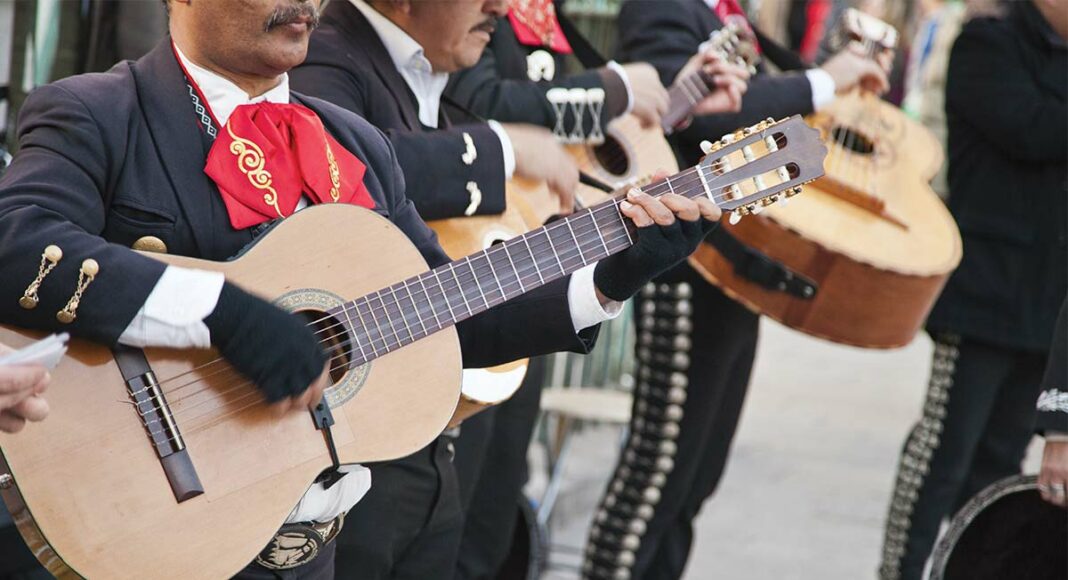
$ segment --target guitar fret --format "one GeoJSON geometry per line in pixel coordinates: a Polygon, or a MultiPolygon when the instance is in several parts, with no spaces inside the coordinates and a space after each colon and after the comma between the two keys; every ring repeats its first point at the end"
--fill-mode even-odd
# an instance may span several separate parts
{"type": "MultiPolygon", "coordinates": [[[[359,337],[356,333],[357,327],[354,325],[349,312],[348,306],[344,304],[341,305],[341,310],[345,317],[349,328],[353,329],[351,337],[351,341],[355,343],[360,353],[360,355],[366,362],[367,356],[359,337]]],[[[362,324],[360,330],[363,330],[362,324]]]]}
{"type": "Polygon", "coordinates": [[[611,254],[606,243],[602,232],[599,224],[592,210],[587,210],[592,221],[596,232],[598,237],[605,252],[605,257],[611,254]]]}
{"type": "Polygon", "coordinates": [[[545,285],[544,277],[542,276],[540,264],[538,264],[537,260],[537,256],[532,250],[529,243],[528,239],[526,235],[520,237],[526,247],[527,251],[530,255],[532,257],[535,268],[535,272],[537,273],[539,280],[539,284],[545,285]]]}
{"type": "MultiPolygon", "coordinates": [[[[375,328],[378,332],[378,336],[383,346],[383,350],[388,351],[388,344],[385,339],[385,335],[377,318],[374,314],[374,310],[370,302],[370,295],[361,302],[367,306],[367,310],[369,315],[375,324],[375,328]]],[[[372,345],[374,349],[376,357],[381,355],[378,349],[374,344],[374,337],[371,337],[372,345]]],[[[359,305],[357,305],[357,312],[362,321],[363,317],[359,309],[359,305]]]]}
{"type": "Polygon", "coordinates": [[[508,252],[508,247],[505,243],[505,254],[516,276],[517,282],[519,285],[521,294],[526,292],[525,287],[521,279],[521,277],[509,251],[508,252]]]}
{"type": "Polygon", "coordinates": [[[588,263],[582,251],[581,245],[574,231],[570,220],[565,221],[565,222],[573,240],[574,240],[576,249],[577,249],[579,258],[583,266],[587,265],[588,263]]]}
{"type": "Polygon", "coordinates": [[[450,263],[449,268],[456,282],[458,292],[461,296],[468,311],[469,315],[473,314],[473,310],[471,308],[467,298],[457,274],[454,266],[450,263]]]}
{"type": "Polygon", "coordinates": [[[613,212],[627,236],[628,244],[633,246],[634,242],[634,239],[622,212],[620,211],[618,203],[614,203],[614,210],[613,212]]]}
{"type": "Polygon", "coordinates": [[[427,297],[431,312],[434,318],[437,330],[443,328],[436,309],[434,305],[434,301],[427,289],[424,280],[424,276],[422,275],[417,278],[423,290],[423,292],[427,297]]]}
{"type": "Polygon", "coordinates": [[[415,299],[415,296],[412,292],[406,279],[404,282],[404,288],[408,294],[409,299],[412,303],[418,321],[423,331],[424,336],[430,334],[430,333],[423,319],[422,312],[418,304],[415,299]]]}
{"type": "Polygon", "coordinates": [[[455,321],[457,318],[453,309],[447,293],[441,280],[440,275],[437,269],[432,271],[437,281],[441,294],[444,298],[445,303],[450,315],[451,321],[455,321]]]}
{"type": "MultiPolygon", "coordinates": [[[[400,314],[406,330],[409,334],[410,339],[413,343],[416,339],[408,321],[408,316],[404,309],[400,298],[397,294],[395,285],[390,287],[391,292],[397,305],[400,314]]],[[[415,313],[418,318],[417,309],[415,313]]],[[[413,305],[414,307],[414,300],[413,305]]]]}
{"type": "Polygon", "coordinates": [[[502,285],[499,277],[494,266],[492,258],[492,252],[496,252],[495,248],[486,252],[487,261],[489,264],[494,279],[501,294],[503,300],[507,300],[507,295],[502,285]]]}
{"type": "Polygon", "coordinates": [[[549,243],[553,257],[554,257],[561,272],[561,276],[566,275],[566,270],[563,266],[556,248],[551,236],[549,229],[545,229],[541,232],[545,236],[549,243]]]}
{"type": "MultiPolygon", "coordinates": [[[[386,341],[387,351],[395,350],[393,348],[399,348],[400,344],[399,334],[393,324],[392,318],[386,306],[380,290],[375,293],[380,305],[384,317],[392,333],[392,337],[396,342],[396,347],[392,346],[386,341]]],[[[374,314],[374,310],[372,310],[372,315],[374,314]]]]}
{"type": "Polygon", "coordinates": [[[474,285],[475,285],[487,309],[490,308],[490,304],[484,291],[481,286],[477,273],[471,263],[471,257],[470,255],[465,258],[465,263],[470,270],[472,275],[474,285]]]}

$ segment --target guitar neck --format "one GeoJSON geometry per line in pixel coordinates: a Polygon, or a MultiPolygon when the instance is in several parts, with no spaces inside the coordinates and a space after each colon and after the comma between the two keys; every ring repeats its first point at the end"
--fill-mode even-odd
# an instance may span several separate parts
{"type": "Polygon", "coordinates": [[[707,75],[700,71],[691,74],[678,80],[669,90],[669,106],[668,111],[662,118],[662,128],[665,134],[669,135],[686,119],[690,116],[695,106],[712,92],[711,79],[706,78],[707,75]]]}
{"type": "MultiPolygon", "coordinates": [[[[353,330],[352,364],[363,364],[563,277],[631,246],[635,238],[635,226],[619,209],[620,198],[613,198],[540,228],[342,305],[329,312],[335,319],[346,320],[353,330]]],[[[706,171],[699,166],[646,187],[644,191],[656,197],[670,191],[691,198],[711,194],[706,184],[706,171]]]]}

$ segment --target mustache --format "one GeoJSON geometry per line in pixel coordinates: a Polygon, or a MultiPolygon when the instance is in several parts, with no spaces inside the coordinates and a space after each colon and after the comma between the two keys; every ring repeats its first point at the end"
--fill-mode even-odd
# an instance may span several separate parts
{"type": "Polygon", "coordinates": [[[292,4],[277,8],[268,19],[265,24],[264,30],[268,32],[275,27],[300,22],[308,22],[309,29],[313,30],[319,26],[320,20],[320,15],[318,9],[310,3],[306,2],[302,2],[299,4],[292,4]]]}
{"type": "Polygon", "coordinates": [[[493,34],[496,28],[496,17],[490,17],[472,29],[472,31],[483,31],[488,33],[493,34]]]}

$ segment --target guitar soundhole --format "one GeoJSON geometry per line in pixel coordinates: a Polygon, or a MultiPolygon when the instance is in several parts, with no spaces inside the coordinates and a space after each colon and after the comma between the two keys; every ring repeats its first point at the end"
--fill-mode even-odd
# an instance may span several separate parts
{"type": "Polygon", "coordinates": [[[874,153],[874,145],[873,141],[855,129],[841,126],[835,126],[831,132],[834,143],[854,153],[862,155],[870,155],[874,153]]]}
{"type": "Polygon", "coordinates": [[[331,379],[333,384],[339,383],[346,374],[352,361],[352,342],[346,325],[341,321],[325,312],[310,310],[306,310],[298,313],[307,319],[320,340],[329,361],[331,379]]]}
{"type": "Polygon", "coordinates": [[[627,177],[630,173],[630,162],[627,152],[619,141],[610,135],[606,135],[604,144],[593,147],[594,156],[598,163],[604,170],[613,175],[619,177],[627,177]]]}

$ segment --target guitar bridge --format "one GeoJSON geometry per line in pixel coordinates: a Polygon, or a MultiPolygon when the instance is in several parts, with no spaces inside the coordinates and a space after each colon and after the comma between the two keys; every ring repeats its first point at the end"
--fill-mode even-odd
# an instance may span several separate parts
{"type": "Polygon", "coordinates": [[[158,381],[141,350],[118,345],[112,350],[126,384],[128,395],[155,450],[176,499],[180,503],[202,494],[204,490],[189,455],[173,414],[158,381]]]}

